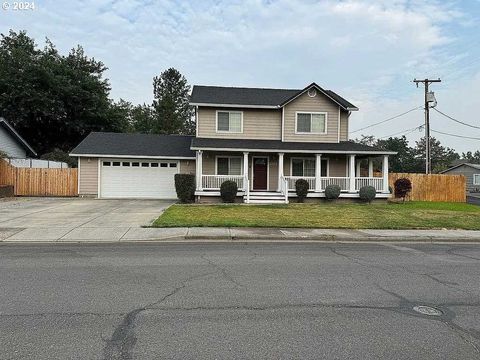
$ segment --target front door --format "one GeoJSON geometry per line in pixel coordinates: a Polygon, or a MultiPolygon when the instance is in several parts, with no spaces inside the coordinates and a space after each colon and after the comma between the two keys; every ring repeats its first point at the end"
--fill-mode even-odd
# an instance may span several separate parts
{"type": "Polygon", "coordinates": [[[264,157],[253,157],[253,190],[267,190],[268,170],[268,158],[264,157]]]}

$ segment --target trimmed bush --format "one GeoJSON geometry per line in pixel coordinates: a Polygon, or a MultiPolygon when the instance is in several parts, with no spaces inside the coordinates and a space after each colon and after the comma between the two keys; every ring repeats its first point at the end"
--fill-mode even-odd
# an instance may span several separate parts
{"type": "Polygon", "coordinates": [[[183,203],[189,203],[194,201],[195,185],[195,175],[189,174],[175,174],[174,179],[175,183],[175,187],[178,199],[183,203]]]}
{"type": "Polygon", "coordinates": [[[366,202],[371,203],[372,200],[375,199],[376,195],[376,189],[372,186],[365,186],[359,189],[359,196],[361,200],[366,202]]]}
{"type": "Polygon", "coordinates": [[[341,189],[339,185],[327,185],[325,189],[325,198],[328,200],[333,200],[337,199],[340,195],[341,191],[341,189]]]}
{"type": "Polygon", "coordinates": [[[221,199],[222,197],[223,202],[227,203],[231,203],[235,202],[235,199],[237,195],[238,189],[237,183],[233,181],[229,180],[222,182],[220,189],[221,199]]]}
{"type": "Polygon", "coordinates": [[[297,199],[299,203],[303,203],[308,193],[309,187],[309,186],[308,182],[304,179],[297,179],[295,183],[295,187],[296,191],[297,199]]]}
{"type": "Polygon", "coordinates": [[[397,198],[402,198],[403,201],[405,201],[406,196],[409,194],[412,189],[412,185],[410,180],[407,178],[400,178],[395,181],[394,186],[394,196],[397,198]]]}

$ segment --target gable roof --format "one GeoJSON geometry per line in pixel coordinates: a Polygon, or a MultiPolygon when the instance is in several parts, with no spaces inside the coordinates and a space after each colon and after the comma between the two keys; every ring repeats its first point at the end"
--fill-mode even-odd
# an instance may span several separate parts
{"type": "Polygon", "coordinates": [[[37,154],[33,149],[15,130],[4,118],[0,117],[0,126],[6,130],[17,142],[20,146],[26,150],[26,152],[32,156],[36,156],[37,154]]]}
{"type": "Polygon", "coordinates": [[[441,174],[457,168],[466,165],[464,166],[468,166],[472,168],[480,170],[480,164],[476,164],[465,162],[463,162],[440,172],[441,174]]]}
{"type": "Polygon", "coordinates": [[[104,157],[135,157],[182,158],[195,159],[195,153],[190,148],[192,136],[184,135],[169,135],[149,134],[127,133],[92,132],[75,148],[71,151],[70,156],[104,157]]]}
{"type": "Polygon", "coordinates": [[[303,89],[283,89],[261,88],[233,87],[208,86],[198,85],[194,85],[193,88],[190,101],[191,105],[208,106],[252,107],[255,108],[280,108],[304,93],[313,87],[322,93],[345,110],[358,110],[358,108],[339,95],[332,91],[323,89],[314,82],[303,89]]]}

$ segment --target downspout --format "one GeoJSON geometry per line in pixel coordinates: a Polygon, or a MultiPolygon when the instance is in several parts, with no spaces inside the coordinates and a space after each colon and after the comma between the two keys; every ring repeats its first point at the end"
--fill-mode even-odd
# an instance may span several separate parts
{"type": "Polygon", "coordinates": [[[338,122],[337,137],[337,141],[339,144],[340,140],[341,124],[340,118],[341,114],[340,105],[338,108],[338,122]]]}
{"type": "Polygon", "coordinates": [[[281,127],[281,141],[284,142],[284,107],[282,107],[282,118],[281,122],[282,120],[281,127]]]}

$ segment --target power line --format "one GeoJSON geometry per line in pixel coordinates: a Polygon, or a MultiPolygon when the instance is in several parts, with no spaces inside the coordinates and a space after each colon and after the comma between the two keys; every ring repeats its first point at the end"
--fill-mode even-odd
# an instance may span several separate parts
{"type": "Polygon", "coordinates": [[[455,134],[447,133],[441,131],[433,130],[433,129],[430,131],[437,133],[450,136],[461,138],[477,140],[480,140],[480,138],[478,137],[472,137],[460,135],[455,134]]]}
{"type": "Polygon", "coordinates": [[[350,133],[354,133],[377,125],[382,124],[386,122],[390,121],[407,114],[411,112],[419,109],[423,107],[422,106],[418,106],[405,112],[392,117],[381,121],[367,126],[350,132],[350,133]]]}
{"type": "Polygon", "coordinates": [[[467,126],[478,129],[480,129],[480,126],[477,126],[466,123],[456,119],[450,116],[435,108],[433,108],[434,110],[442,115],[447,118],[453,121],[461,124],[467,126]]]}
{"type": "Polygon", "coordinates": [[[423,128],[424,124],[422,124],[416,127],[404,130],[387,136],[380,137],[379,139],[383,139],[392,137],[398,135],[402,134],[403,135],[407,135],[415,131],[415,130],[419,130],[419,129],[423,128]]]}

